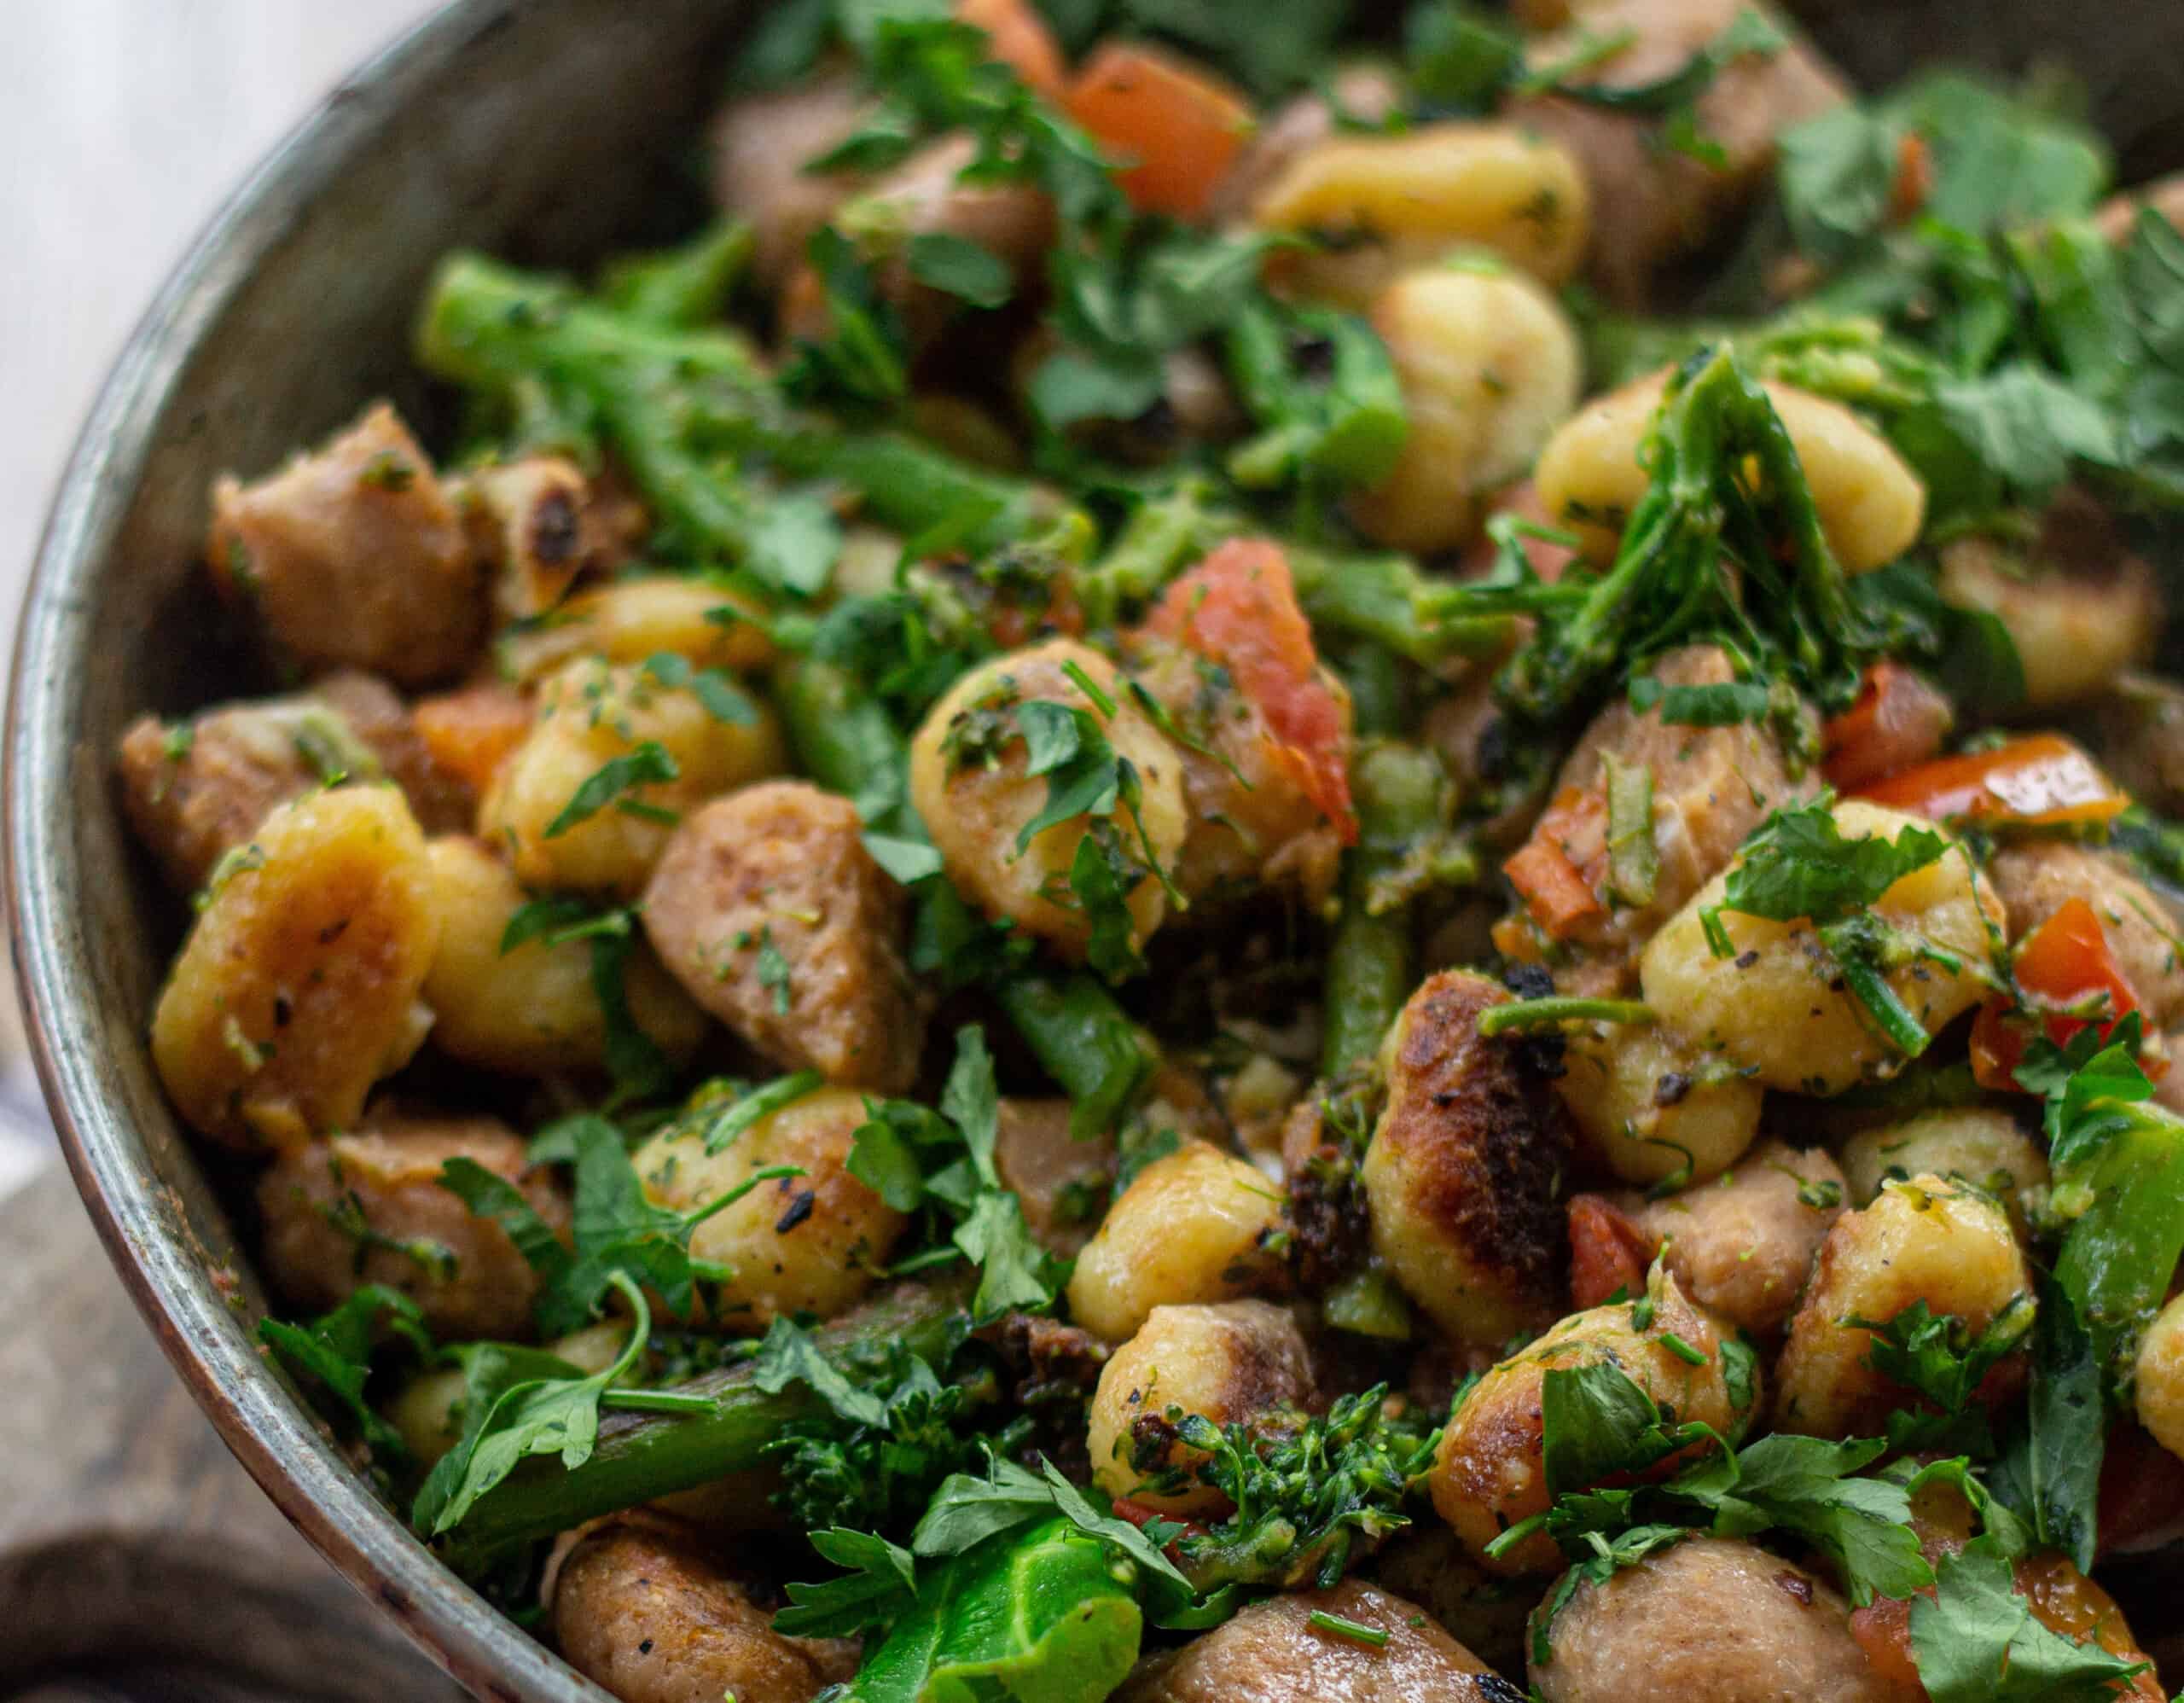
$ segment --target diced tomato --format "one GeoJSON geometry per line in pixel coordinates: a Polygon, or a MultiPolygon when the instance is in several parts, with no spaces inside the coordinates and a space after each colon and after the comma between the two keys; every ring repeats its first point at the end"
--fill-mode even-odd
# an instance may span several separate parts
{"type": "Polygon", "coordinates": [[[1603,1305],[1620,1290],[1635,1298],[1643,1293],[1648,1265],[1658,1250],[1659,1238],[1648,1235],[1624,1211],[1600,1195],[1581,1194],[1571,1197],[1567,1209],[1571,1253],[1571,1289],[1574,1305],[1579,1311],[1603,1305]]]}
{"type": "Polygon", "coordinates": [[[1281,764],[1293,775],[1304,793],[1327,817],[1345,844],[1356,844],[1358,830],[1347,773],[1349,740],[1340,701],[1322,671],[1286,556],[1279,546],[1263,540],[1233,540],[1172,583],[1147,619],[1147,627],[1221,665],[1263,720],[1281,764]]]}
{"type": "Polygon", "coordinates": [[[485,683],[421,699],[412,711],[412,724],[434,764],[483,792],[504,759],[525,737],[532,721],[530,704],[511,687],[485,683]]]}
{"type": "Polygon", "coordinates": [[[1851,1633],[1863,1654],[1874,1681],[1897,1703],[1921,1703],[1928,1697],[1916,1666],[1909,1636],[1909,1601],[1876,1595],[1866,1607],[1853,1610],[1850,1623],[1851,1633]]]}
{"type": "Polygon", "coordinates": [[[1057,42],[1030,0],[956,0],[955,11],[958,20],[984,31],[989,36],[992,57],[1011,67],[1034,92],[1058,104],[1064,100],[1067,84],[1067,68],[1057,42]]]}
{"type": "Polygon", "coordinates": [[[1599,793],[1573,787],[1565,788],[1549,805],[1527,842],[1503,863],[1503,871],[1523,899],[1536,924],[1554,939],[1565,939],[1582,923],[1605,912],[1596,891],[1606,871],[1606,803],[1599,793]]]}
{"type": "MultiPolygon", "coordinates": [[[[2114,1600],[2064,1556],[2052,1552],[2029,1556],[2015,1563],[2013,1585],[2030,1603],[2033,1619],[2049,1630],[2080,1643],[2093,1642],[2109,1653],[2131,1660],[2144,1659],[2114,1600]]],[[[1909,1632],[1911,1601],[1878,1596],[1850,1616],[1850,1628],[1875,1680],[1899,1703],[1923,1703],[1930,1695],[1919,1675],[1909,1632]]],[[[2120,1703],[2160,1703],[2164,1694],[2149,1671],[2115,1694],[2120,1703]]],[[[1936,1593],[1931,1589],[1917,1594],[1931,1597],[1936,1593]]],[[[1928,1560],[1939,1559],[1929,1548],[1928,1560]]]]}
{"type": "Polygon", "coordinates": [[[1134,206],[1188,220],[1204,215],[1214,191],[1232,166],[1253,128],[1253,113],[1244,98],[1210,73],[1170,54],[1139,44],[1111,42],[1095,51],[1068,90],[1065,104],[1069,116],[1126,165],[1117,180],[1134,206]]]}
{"type": "Polygon", "coordinates": [[[1857,789],[1856,797],[1934,820],[2045,826],[2106,822],[2128,808],[2130,801],[2079,747],[2055,734],[2022,736],[1993,750],[1960,754],[1917,765],[1857,789]]]}
{"type": "MultiPolygon", "coordinates": [[[[2097,914],[2085,899],[2076,898],[2065,901],[2018,944],[2013,974],[2027,1009],[2039,1017],[2047,1037],[2059,1047],[2093,1020],[2071,1013],[2104,999],[2106,1015],[2098,1021],[2104,1037],[2127,1015],[2140,1008],[2140,1002],[2113,955],[2097,914]]],[[[1989,1000],[1975,1020],[1970,1044],[1975,1078],[1989,1090],[2008,1090],[2017,1088],[2014,1074],[2024,1056],[2030,1026],[2007,1000],[1989,1000]]],[[[2151,1076],[2165,1072],[2167,1060],[2150,1055],[2142,1061],[2151,1076]]]]}
{"type": "MultiPolygon", "coordinates": [[[[2114,1599],[2064,1555],[2053,1552],[2028,1556],[2015,1564],[2015,1587],[2031,1604],[2032,1618],[2050,1630],[2079,1643],[2093,1642],[2109,1654],[2131,1661],[2146,1659],[2114,1599]]],[[[2166,1694],[2150,1668],[2119,1689],[2111,1689],[2118,1703],[2140,1699],[2145,1703],[2164,1703],[2166,1694]]]]}
{"type": "Polygon", "coordinates": [[[1864,690],[1850,709],[1826,723],[1822,731],[1825,777],[1838,790],[1853,789],[1934,758],[1954,721],[1948,699],[1911,671],[1892,662],[1882,661],[1868,670],[1864,690]]]}
{"type": "MultiPolygon", "coordinates": [[[[1112,1502],[1112,1514],[1141,1530],[1154,1520],[1172,1520],[1171,1516],[1124,1497],[1112,1502]]],[[[1185,1528],[1163,1551],[1170,1561],[1181,1564],[1182,1558],[1176,1546],[1182,1537],[1203,1534],[1205,1528],[1192,1521],[1176,1521],[1185,1528]]]]}

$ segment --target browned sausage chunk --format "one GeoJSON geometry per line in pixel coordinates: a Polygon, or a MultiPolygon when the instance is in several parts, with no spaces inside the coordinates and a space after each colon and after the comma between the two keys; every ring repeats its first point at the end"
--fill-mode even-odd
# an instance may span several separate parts
{"type": "Polygon", "coordinates": [[[426,454],[391,406],[382,402],[333,440],[249,485],[226,476],[215,484],[208,561],[223,593],[257,610],[271,640],[305,672],[344,666],[369,669],[406,686],[423,685],[457,674],[473,659],[482,641],[486,612],[481,575],[464,526],[426,454]]]}
{"type": "Polygon", "coordinates": [[[833,1082],[898,1093],[915,1076],[923,1035],[900,955],[902,895],[862,846],[860,822],[851,804],[807,783],[780,781],[746,788],[707,805],[679,827],[647,887],[643,921],[659,956],[698,1003],[784,1068],[814,1068],[833,1082]]]}
{"type": "Polygon", "coordinates": [[[1771,1139],[1753,1148],[1728,1172],[1664,1199],[1650,1200],[1634,1192],[1618,1199],[1645,1232],[1664,1240],[1667,1265],[1692,1299],[1754,1336],[1769,1337],[1784,1328],[1804,1293],[1819,1249],[1845,1203],[1845,1179],[1834,1160],[1819,1148],[1801,1151],[1771,1139]]]}
{"type": "Polygon", "coordinates": [[[465,1158],[517,1184],[542,1218],[560,1230],[569,1223],[569,1206],[548,1171],[530,1167],[523,1140],[496,1119],[404,1115],[375,1109],[358,1130],[288,1151],[263,1176],[257,1196],[264,1223],[263,1255],[274,1287],[299,1311],[328,1311],[362,1285],[382,1283],[416,1300],[435,1336],[451,1340],[530,1337],[537,1277],[504,1230],[491,1220],[473,1217],[460,1199],[438,1182],[446,1160],[465,1158]]]}
{"type": "Polygon", "coordinates": [[[773,1631],[770,1613],[752,1601],[751,1590],[709,1551],[695,1529],[659,1515],[640,1513],[615,1517],[569,1539],[549,1577],[551,1621],[555,1639],[570,1664],[625,1703],[808,1703],[822,1688],[850,1680],[858,1664],[855,1641],[793,1639],[773,1631]]]}
{"type": "MultiPolygon", "coordinates": [[[[1629,991],[1635,982],[1636,951],[1713,876],[1771,811],[1813,794],[1819,777],[1809,771],[1795,773],[1780,735],[1765,724],[1699,727],[1664,722],[1660,706],[1641,713],[1619,700],[1595,718],[1563,764],[1554,789],[1605,796],[1606,759],[1649,775],[1657,869],[1652,897],[1644,902],[1606,904],[1596,916],[1578,925],[1554,974],[1565,992],[1606,995],[1629,991]]],[[[1665,654],[1649,671],[1667,687],[1721,685],[1737,677],[1727,654],[1711,646],[1693,646],[1665,654]]],[[[1536,956],[1537,947],[1522,950],[1528,926],[1521,913],[1514,919],[1519,938],[1502,943],[1513,956],[1536,956]]]]}
{"type": "Polygon", "coordinates": [[[401,787],[419,823],[429,834],[467,828],[475,798],[462,780],[436,765],[415,734],[407,707],[381,680],[346,671],[326,677],[307,695],[220,706],[176,724],[142,717],[122,736],[116,759],[124,807],[134,828],[177,892],[190,892],[203,887],[224,854],[247,842],[273,807],[337,777],[391,779],[401,787]]]}
{"type": "Polygon", "coordinates": [[[762,283],[776,288],[804,259],[806,241],[862,180],[855,173],[809,173],[807,163],[834,148],[857,131],[866,103],[851,76],[832,75],[733,102],[719,113],[713,127],[713,193],[723,211],[751,223],[756,239],[754,269],[762,283]]]}
{"type": "Polygon", "coordinates": [[[1354,1578],[1327,1590],[1281,1595],[1248,1607],[1222,1627],[1171,1654],[1142,1663],[1117,1694],[1117,1703],[1521,1703],[1522,1691],[1491,1671],[1412,1604],[1354,1578]],[[1311,1624],[1315,1613],[1330,1615],[1384,1632],[1385,1644],[1366,1642],[1311,1624]]]}
{"type": "Polygon", "coordinates": [[[1602,1584],[1586,1583],[1552,1623],[1550,1660],[1531,1665],[1531,1680],[1546,1703],[1882,1703],[1895,1694],[1870,1669],[1849,1627],[1849,1607],[1829,1584],[1746,1542],[1694,1537],[1654,1554],[1602,1584]]]}
{"type": "MultiPolygon", "coordinates": [[[[1809,45],[1794,39],[1779,53],[1742,56],[1725,67],[1695,104],[1696,129],[1722,150],[1722,164],[1710,164],[1664,144],[1658,116],[1622,113],[1553,96],[1520,101],[1509,115],[1555,140],[1578,156],[1591,190],[1594,230],[1590,277],[1620,305],[1643,305],[1661,267],[1704,245],[1764,183],[1780,132],[1843,103],[1849,94],[1841,78],[1809,45]]],[[[1577,79],[1625,88],[1673,75],[1723,33],[1744,8],[1742,0],[1597,0],[1583,6],[1577,24],[1589,41],[1628,34],[1631,44],[1577,79]]],[[[1529,56],[1539,66],[1566,62],[1578,43],[1564,35],[1537,43],[1529,56]]]]}

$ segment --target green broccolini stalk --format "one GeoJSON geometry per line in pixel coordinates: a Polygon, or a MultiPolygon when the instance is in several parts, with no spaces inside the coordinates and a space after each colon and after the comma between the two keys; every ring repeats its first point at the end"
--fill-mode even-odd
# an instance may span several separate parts
{"type": "Polygon", "coordinates": [[[601,294],[605,305],[637,319],[670,328],[696,328],[722,316],[756,248],[752,226],[741,220],[723,220],[681,247],[662,252],[624,257],[610,265],[601,279],[601,294]]]}
{"type": "Polygon", "coordinates": [[[1325,979],[1321,1074],[1331,1082],[1370,1062],[1416,981],[1413,904],[1380,896],[1385,878],[1403,865],[1417,844],[1441,827],[1446,774],[1434,754],[1414,746],[1390,741],[1367,746],[1352,762],[1352,787],[1360,822],[1360,843],[1345,858],[1342,915],[1328,952],[1325,979]]]}
{"type": "Polygon", "coordinates": [[[1646,446],[1652,481],[1627,526],[1613,566],[1578,598],[1543,609],[1536,640],[1516,651],[1498,682],[1505,704],[1525,720],[1544,726],[1564,723],[1597,699],[1622,672],[1674,646],[1710,638],[1727,647],[1762,678],[1785,674],[1826,708],[1843,708],[1856,694],[1862,666],[1882,647],[1823,535],[1814,501],[1787,430],[1732,346],[1703,353],[1677,375],[1646,446]]]}
{"type": "Polygon", "coordinates": [[[438,376],[511,400],[549,398],[558,416],[590,426],[624,461],[671,532],[693,553],[742,561],[754,554],[759,513],[736,477],[742,460],[756,459],[791,477],[829,480],[857,492],[874,520],[913,536],[940,532],[955,545],[977,552],[1013,542],[1054,516],[1063,505],[1050,490],[987,474],[903,435],[885,432],[850,433],[789,407],[749,346],[729,331],[670,324],[589,298],[566,283],[513,269],[474,254],[454,254],[440,266],[415,334],[419,361],[438,376]]]}
{"type": "MultiPolygon", "coordinates": [[[[478,1499],[446,1542],[450,1561],[468,1570],[520,1545],[544,1539],[593,1518],[761,1468],[787,1425],[824,1415],[828,1404],[801,1381],[771,1394],[758,1387],[752,1366],[747,1363],[700,1376],[677,1393],[711,1400],[710,1412],[664,1414],[614,1413],[604,1418],[590,1458],[572,1470],[549,1455],[526,1461],[478,1499]]],[[[820,1351],[839,1369],[898,1352],[937,1365],[954,1346],[965,1297],[960,1285],[905,1283],[857,1312],[814,1334],[820,1351]]]]}

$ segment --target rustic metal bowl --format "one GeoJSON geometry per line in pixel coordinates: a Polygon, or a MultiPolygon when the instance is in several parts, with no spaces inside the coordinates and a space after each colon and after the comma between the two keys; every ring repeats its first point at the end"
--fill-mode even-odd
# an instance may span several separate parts
{"type": "MultiPolygon", "coordinates": [[[[459,0],[353,76],[246,183],[182,263],[127,346],[90,415],[58,494],[20,628],[5,745],[9,924],[38,1067],[75,1177],[113,1259],[168,1355],[242,1462],[302,1533],[458,1680],[482,1695],[529,1700],[605,1697],[447,1572],[371,1491],[253,1343],[264,1299],[218,1195],[161,1096],[146,1045],[146,1018],[183,920],[127,841],[110,786],[108,756],[126,720],[146,709],[177,713],[264,683],[224,646],[196,570],[209,480],[224,468],[262,469],[382,394],[432,419],[406,357],[408,322],[433,259],[458,244],[498,249],[533,263],[573,263],[646,229],[684,160],[744,6],[717,0],[459,0]]],[[[1872,0],[1812,10],[1815,32],[1863,81],[1887,81],[1931,52],[2018,69],[2044,55],[2078,69],[2132,176],[2184,160],[2184,15],[2160,0],[2109,9],[2100,29],[2064,32],[2044,0],[1981,6],[1872,0]]]]}

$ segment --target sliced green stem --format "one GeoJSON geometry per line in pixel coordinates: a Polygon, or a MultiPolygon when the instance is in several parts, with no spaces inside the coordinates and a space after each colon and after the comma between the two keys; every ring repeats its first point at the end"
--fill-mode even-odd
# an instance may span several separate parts
{"type": "Polygon", "coordinates": [[[1415,840],[1439,828],[1447,781],[1438,757],[1418,747],[1391,741],[1368,746],[1352,763],[1353,791],[1360,820],[1360,845],[1345,857],[1343,913],[1329,949],[1325,980],[1321,1075],[1330,1080],[1370,1061],[1412,989],[1415,978],[1414,921],[1409,904],[1375,910],[1371,896],[1380,879],[1402,863],[1415,840]]]}
{"type": "Polygon", "coordinates": [[[1524,1032],[1575,1021],[1596,1021],[1636,1026],[1650,1026],[1657,1018],[1651,1008],[1637,1001],[1555,996],[1493,1006],[1481,1014],[1478,1022],[1478,1033],[1490,1037],[1510,1031],[1524,1032]]]}
{"type": "MultiPolygon", "coordinates": [[[[764,1447],[788,1422],[823,1411],[824,1403],[799,1383],[773,1395],[758,1389],[748,1363],[704,1375],[671,1394],[707,1404],[702,1410],[680,1405],[672,1412],[617,1411],[602,1420],[596,1447],[584,1464],[571,1470],[551,1456],[528,1459],[475,1503],[447,1544],[450,1560],[471,1567],[523,1544],[545,1539],[591,1519],[760,1468],[764,1447]]],[[[822,1351],[839,1367],[896,1345],[934,1365],[948,1352],[963,1299],[960,1286],[906,1284],[816,1334],[822,1351]]],[[[616,1391],[607,1405],[627,1409],[626,1393],[616,1391]]]]}

